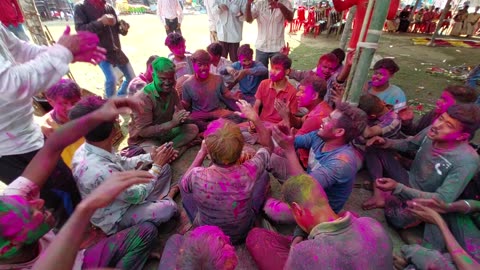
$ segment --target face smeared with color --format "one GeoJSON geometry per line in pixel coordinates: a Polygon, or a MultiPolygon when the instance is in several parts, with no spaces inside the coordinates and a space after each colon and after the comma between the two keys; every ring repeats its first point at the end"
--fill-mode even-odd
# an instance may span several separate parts
{"type": "Polygon", "coordinates": [[[198,79],[204,80],[208,78],[209,77],[210,69],[210,62],[203,61],[199,61],[194,63],[193,62],[193,67],[195,74],[198,79]]]}
{"type": "Polygon", "coordinates": [[[287,72],[281,64],[272,64],[271,66],[270,75],[270,79],[274,82],[278,82],[284,79],[285,79],[287,72]]]}
{"type": "Polygon", "coordinates": [[[427,136],[434,141],[441,142],[453,142],[453,141],[465,139],[465,134],[462,129],[462,124],[457,120],[451,117],[445,112],[437,118],[431,126],[429,132],[428,130],[427,136]]]}
{"type": "Polygon", "coordinates": [[[312,85],[310,84],[308,85],[300,85],[299,87],[299,91],[297,92],[297,96],[298,106],[301,107],[305,107],[307,108],[311,106],[318,97],[318,93],[314,90],[312,85]]]}
{"type": "Polygon", "coordinates": [[[316,75],[321,78],[327,80],[329,79],[337,68],[338,66],[338,62],[322,61],[317,65],[316,75]]]}
{"type": "Polygon", "coordinates": [[[175,46],[170,46],[169,48],[170,50],[174,56],[183,58],[185,56],[186,48],[185,42],[181,42],[181,43],[175,46]]]}
{"type": "Polygon", "coordinates": [[[322,123],[317,133],[317,135],[325,141],[329,139],[335,138],[335,133],[338,121],[342,114],[337,110],[332,111],[329,116],[322,119],[322,123]]]}
{"type": "Polygon", "coordinates": [[[456,102],[453,96],[450,92],[446,91],[443,91],[440,97],[436,102],[436,104],[435,113],[440,114],[441,114],[445,113],[448,109],[450,107],[456,103],[456,102]]]}
{"type": "Polygon", "coordinates": [[[44,210],[44,201],[40,199],[26,201],[24,197],[16,196],[2,197],[2,202],[0,208],[0,223],[5,224],[9,224],[9,226],[2,226],[2,232],[0,232],[0,258],[9,258],[14,257],[19,254],[21,247],[34,243],[49,231],[54,224],[54,220],[50,212],[44,210]]]}
{"type": "Polygon", "coordinates": [[[251,67],[253,63],[252,58],[251,56],[239,55],[239,59],[240,63],[244,69],[249,68],[251,67]]]}
{"type": "Polygon", "coordinates": [[[161,89],[162,89],[162,92],[170,93],[171,92],[175,89],[176,80],[175,79],[175,71],[171,70],[169,71],[161,72],[157,72],[155,80],[155,84],[161,89]]]}
{"type": "Polygon", "coordinates": [[[71,109],[80,99],[80,97],[75,97],[71,99],[66,99],[62,97],[58,97],[53,100],[50,99],[49,101],[53,108],[57,119],[63,123],[67,122],[69,120],[68,115],[68,114],[71,109]]]}
{"type": "Polygon", "coordinates": [[[379,68],[381,69],[374,70],[371,83],[373,87],[379,87],[383,86],[388,83],[391,77],[391,76],[390,72],[386,69],[384,68],[379,68]]]}

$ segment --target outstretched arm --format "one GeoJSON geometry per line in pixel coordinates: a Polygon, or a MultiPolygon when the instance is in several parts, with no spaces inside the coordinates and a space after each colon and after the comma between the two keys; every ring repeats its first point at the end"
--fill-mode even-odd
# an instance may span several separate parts
{"type": "Polygon", "coordinates": [[[22,176],[28,179],[34,183],[41,189],[48,178],[53,171],[64,148],[73,143],[85,135],[91,130],[103,122],[110,121],[114,121],[119,114],[124,113],[129,113],[133,110],[138,111],[141,109],[141,102],[135,98],[119,98],[117,99],[109,99],[101,108],[78,119],[68,122],[50,136],[45,143],[44,147],[38,152],[23,172],[22,176]]]}
{"type": "Polygon", "coordinates": [[[89,196],[79,203],[74,212],[60,231],[54,240],[36,262],[32,269],[56,269],[63,270],[72,269],[78,251],[82,242],[84,233],[94,212],[99,208],[107,206],[124,190],[130,186],[138,184],[143,184],[151,182],[153,177],[151,174],[145,171],[127,171],[114,174],[106,181],[93,191],[89,196]]]}

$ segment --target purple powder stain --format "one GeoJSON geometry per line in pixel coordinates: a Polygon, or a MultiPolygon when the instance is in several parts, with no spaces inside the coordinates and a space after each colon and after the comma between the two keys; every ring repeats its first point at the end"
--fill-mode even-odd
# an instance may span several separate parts
{"type": "Polygon", "coordinates": [[[222,190],[222,191],[226,192],[227,190],[227,188],[224,182],[220,182],[217,184],[219,184],[222,190]]]}

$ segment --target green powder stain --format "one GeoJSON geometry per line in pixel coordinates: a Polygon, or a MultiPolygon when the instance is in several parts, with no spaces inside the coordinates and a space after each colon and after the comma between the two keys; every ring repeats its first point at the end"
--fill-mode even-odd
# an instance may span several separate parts
{"type": "Polygon", "coordinates": [[[461,255],[460,258],[465,261],[465,262],[469,264],[473,264],[473,262],[471,258],[469,256],[465,255],[461,255]]]}
{"type": "Polygon", "coordinates": [[[237,206],[237,202],[236,201],[232,203],[232,208],[236,208],[237,206]]]}

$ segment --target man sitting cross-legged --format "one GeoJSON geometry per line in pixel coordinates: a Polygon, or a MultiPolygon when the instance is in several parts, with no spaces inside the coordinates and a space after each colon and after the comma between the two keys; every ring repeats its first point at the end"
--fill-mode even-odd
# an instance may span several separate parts
{"type": "MultiPolygon", "coordinates": [[[[113,173],[118,172],[133,170],[137,167],[153,163],[150,173],[154,174],[154,179],[148,183],[133,186],[123,192],[110,204],[97,210],[91,218],[91,223],[100,228],[108,235],[112,234],[122,229],[127,228],[145,221],[150,221],[157,225],[170,219],[177,212],[177,207],[172,198],[178,189],[173,188],[169,195],[171,176],[171,170],[168,163],[178,155],[170,143],[165,144],[149,153],[129,158],[122,157],[112,151],[113,147],[113,139],[118,123],[114,120],[100,124],[85,136],[86,143],[81,146],[76,152],[73,159],[73,174],[82,196],[85,197],[92,192],[113,173]]],[[[80,101],[70,112],[70,118],[75,119],[94,111],[106,102],[97,96],[90,96],[80,101]]]]}
{"type": "Polygon", "coordinates": [[[391,269],[393,264],[392,255],[392,243],[382,225],[374,219],[367,217],[358,218],[349,212],[339,215],[331,208],[326,194],[319,182],[311,176],[305,174],[301,174],[288,179],[282,187],[283,198],[290,207],[296,222],[301,228],[309,234],[308,239],[300,243],[292,242],[291,237],[283,236],[277,233],[263,229],[255,228],[249,233],[246,242],[246,246],[260,270],[285,269],[289,270],[312,269],[350,270],[359,269],[391,269]]]}
{"type": "Polygon", "coordinates": [[[139,113],[134,113],[129,128],[129,132],[130,136],[128,140],[129,145],[140,145],[147,151],[166,142],[173,141],[173,147],[178,149],[181,154],[186,150],[186,146],[195,138],[198,133],[198,127],[194,124],[183,124],[189,115],[183,108],[175,88],[175,67],[172,61],[163,57],[159,57],[152,62],[153,72],[153,82],[147,85],[135,95],[144,103],[144,110],[139,113]]]}
{"type": "Polygon", "coordinates": [[[111,99],[99,109],[79,119],[68,122],[59,131],[52,133],[42,149],[34,157],[22,174],[5,189],[0,197],[0,269],[83,269],[89,269],[99,267],[113,267],[121,269],[142,269],[153,246],[158,231],[152,223],[145,222],[119,232],[103,240],[84,250],[79,250],[86,228],[89,223],[90,217],[97,208],[109,203],[121,191],[132,184],[138,184],[152,181],[153,175],[147,172],[124,172],[113,175],[88,197],[79,203],[71,217],[56,236],[50,229],[53,223],[52,216],[49,212],[44,210],[44,201],[39,198],[40,190],[45,187],[48,178],[54,169],[64,148],[77,140],[101,123],[113,121],[121,113],[125,113],[129,108],[140,109],[139,105],[131,99],[111,99]]]}
{"type": "MultiPolygon", "coordinates": [[[[405,209],[405,201],[417,198],[436,198],[448,203],[455,201],[461,194],[480,166],[480,159],[475,150],[469,145],[468,141],[478,128],[480,121],[480,108],[474,104],[463,104],[452,106],[435,121],[432,125],[413,137],[401,140],[394,140],[377,137],[370,139],[367,144],[400,151],[418,150],[409,172],[399,172],[396,179],[386,178],[376,179],[375,186],[386,193],[374,203],[376,207],[385,207],[385,215],[388,222],[397,229],[403,229],[416,226],[421,222],[405,209]]],[[[433,249],[442,250],[446,247],[437,227],[426,223],[424,233],[424,244],[428,244],[433,249]]],[[[459,237],[463,234],[459,221],[459,216],[452,214],[447,219],[448,226],[454,226],[459,237]]],[[[393,159],[390,164],[385,163],[381,164],[387,170],[401,170],[402,167],[395,164],[393,159]]]]}
{"type": "Polygon", "coordinates": [[[259,141],[264,147],[259,149],[253,157],[244,163],[239,164],[244,144],[244,140],[239,127],[232,122],[221,118],[211,123],[205,133],[205,140],[194,161],[181,181],[181,189],[184,208],[194,225],[214,225],[219,227],[229,236],[234,244],[242,242],[253,225],[257,214],[259,213],[265,200],[266,192],[270,179],[266,169],[269,163],[271,153],[273,146],[271,139],[271,134],[264,126],[255,112],[247,101],[241,100],[239,105],[245,117],[256,125],[259,135],[259,141]],[[211,157],[213,164],[209,167],[201,167],[202,163],[207,154],[211,157]]]}
{"type": "Polygon", "coordinates": [[[211,59],[209,53],[204,50],[197,50],[191,57],[195,74],[184,82],[182,92],[182,103],[185,109],[192,110],[189,119],[196,124],[201,132],[205,130],[209,122],[216,119],[233,115],[232,111],[221,107],[222,100],[231,110],[239,110],[235,104],[235,100],[231,92],[224,85],[222,77],[218,75],[210,74],[210,65],[211,59]]]}

